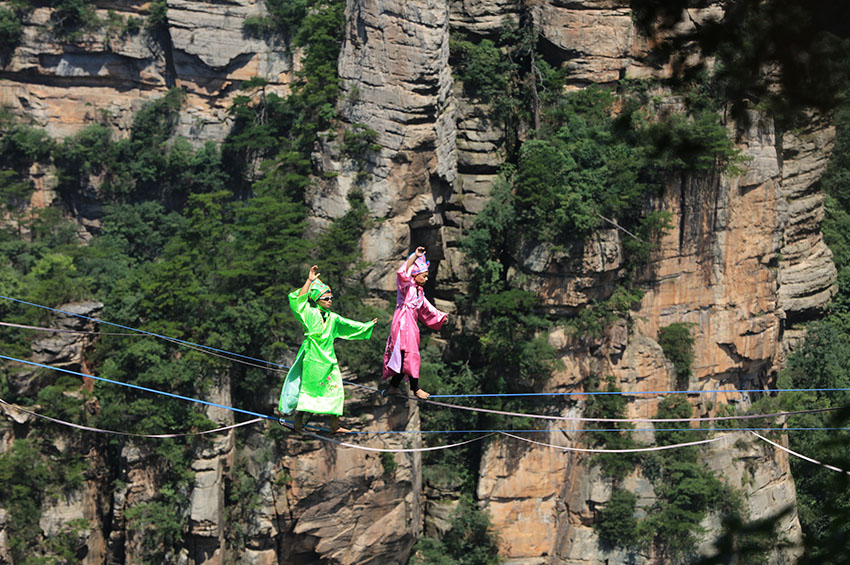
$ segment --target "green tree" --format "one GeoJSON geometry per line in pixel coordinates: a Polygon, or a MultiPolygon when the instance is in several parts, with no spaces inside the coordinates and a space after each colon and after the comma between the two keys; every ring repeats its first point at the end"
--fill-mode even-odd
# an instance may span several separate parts
{"type": "Polygon", "coordinates": [[[598,513],[597,520],[594,524],[594,530],[597,534],[602,545],[607,548],[618,548],[633,551],[641,548],[645,543],[641,530],[641,526],[635,514],[636,508],[637,496],[633,493],[620,488],[614,488],[610,498],[598,513]]]}
{"type": "MultiPolygon", "coordinates": [[[[609,430],[602,433],[595,433],[591,435],[593,444],[604,449],[630,449],[638,446],[629,432],[634,426],[627,422],[588,422],[587,427],[592,429],[609,430]]],[[[635,455],[618,453],[603,453],[594,455],[592,460],[594,465],[599,467],[605,477],[610,478],[615,488],[631,472],[636,468],[639,460],[635,455]]],[[[626,397],[618,394],[589,395],[584,412],[585,417],[592,418],[608,419],[625,418],[628,401],[626,397]]],[[[603,392],[618,393],[622,390],[615,385],[614,377],[608,376],[606,380],[606,386],[603,392]]],[[[586,384],[587,391],[603,391],[598,385],[598,377],[591,377],[586,384]]]]}
{"type": "Polygon", "coordinates": [[[426,564],[439,563],[443,565],[496,565],[501,562],[498,553],[497,538],[491,530],[492,527],[487,513],[477,508],[471,500],[463,497],[451,517],[450,528],[441,539],[423,538],[415,545],[411,563],[426,564]]]}
{"type": "Polygon", "coordinates": [[[677,322],[660,328],[658,332],[658,342],[661,347],[665,357],[673,363],[677,378],[677,385],[681,388],[686,387],[692,372],[692,366],[694,359],[693,349],[695,340],[691,332],[693,324],[677,322]]]}
{"type": "MultiPolygon", "coordinates": [[[[727,515],[738,510],[734,505],[735,497],[714,472],[699,461],[699,449],[694,445],[664,452],[648,467],[653,470],[649,473],[659,500],[651,510],[645,524],[648,531],[652,533],[654,543],[661,554],[673,559],[681,559],[691,556],[696,545],[696,534],[701,532],[700,523],[711,510],[727,515]]],[[[682,395],[669,395],[660,402],[656,418],[691,418],[693,408],[682,395]]],[[[656,431],[657,445],[668,445],[690,441],[689,422],[663,422],[667,431],[656,431]]]]}

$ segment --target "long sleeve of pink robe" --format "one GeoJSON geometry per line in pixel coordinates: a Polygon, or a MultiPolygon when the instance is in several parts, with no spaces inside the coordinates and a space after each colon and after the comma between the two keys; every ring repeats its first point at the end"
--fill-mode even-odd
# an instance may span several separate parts
{"type": "Polygon", "coordinates": [[[418,286],[410,275],[410,269],[405,269],[406,260],[397,271],[397,303],[385,351],[383,370],[383,378],[387,379],[398,373],[402,373],[407,377],[419,379],[420,355],[419,351],[420,335],[418,321],[435,330],[439,330],[447,319],[447,314],[435,308],[426,298],[422,287],[418,286]]]}

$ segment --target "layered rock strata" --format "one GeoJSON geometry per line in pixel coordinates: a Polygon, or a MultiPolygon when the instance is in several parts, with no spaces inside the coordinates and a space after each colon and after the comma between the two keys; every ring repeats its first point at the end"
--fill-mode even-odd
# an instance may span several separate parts
{"type": "MultiPolygon", "coordinates": [[[[394,290],[394,274],[398,261],[404,258],[412,240],[423,241],[429,246],[432,268],[439,270],[444,244],[440,228],[444,224],[443,209],[457,174],[455,106],[451,93],[452,79],[449,65],[449,9],[447,3],[422,0],[384,2],[361,0],[348,2],[346,10],[346,31],[339,67],[343,85],[339,112],[349,124],[365,124],[377,133],[376,143],[381,147],[367,170],[371,177],[363,188],[370,213],[378,218],[393,218],[367,231],[363,238],[363,257],[372,267],[365,280],[371,286],[385,290],[394,290]]],[[[354,172],[343,169],[333,184],[320,187],[321,196],[307,201],[311,203],[335,194],[346,196],[357,180],[354,172]]]]}
{"type": "MultiPolygon", "coordinates": [[[[751,128],[741,136],[738,146],[746,160],[746,173],[679,178],[670,183],[657,206],[671,213],[673,227],[661,238],[660,247],[638,281],[645,296],[621,331],[614,327],[596,341],[555,331],[549,341],[561,351],[564,367],[546,385],[550,391],[580,390],[588,375],[613,375],[621,390],[634,392],[676,389],[676,375],[656,341],[659,329],[672,323],[689,323],[695,339],[693,373],[686,389],[715,391],[705,395],[688,395],[697,415],[712,415],[715,408],[729,403],[746,407],[755,398],[738,390],[770,388],[784,362],[782,342],[787,318],[809,314],[824,307],[834,292],[835,270],[818,229],[823,216],[822,197],[817,195],[816,184],[825,169],[821,156],[829,152],[833,133],[827,126],[807,133],[803,150],[785,150],[799,160],[777,156],[775,135],[768,121],[753,119],[751,128]],[[800,287],[782,292],[787,270],[792,270],[800,287]],[[783,249],[799,249],[799,253],[785,259],[783,249]]],[[[542,563],[604,563],[606,559],[626,559],[626,555],[600,553],[592,526],[596,512],[610,495],[598,490],[598,477],[582,456],[549,449],[546,456],[507,440],[494,440],[484,455],[478,493],[499,532],[523,531],[523,536],[512,536],[502,550],[519,564],[544,554],[555,557],[542,563]],[[535,487],[531,490],[499,488],[506,477],[535,487]],[[551,530],[521,528],[530,513],[535,523],[551,524],[551,530]]],[[[610,246],[598,246],[591,241],[572,250],[547,251],[544,245],[527,254],[524,267],[544,281],[541,291],[551,308],[577,307],[610,290],[605,278],[585,278],[586,288],[574,286],[584,277],[616,267],[616,249],[626,235],[612,229],[610,246]]],[[[794,504],[795,492],[785,456],[758,450],[773,461],[753,483],[735,480],[754,465],[748,456],[733,457],[719,446],[703,452],[704,461],[745,494],[750,518],[768,516],[774,509],[794,504]]],[[[628,417],[654,417],[661,394],[640,396],[629,404],[628,417]]],[[[565,447],[585,447],[581,434],[557,433],[542,436],[546,441],[565,447]]],[[[801,530],[793,512],[781,524],[789,540],[800,540],[801,530]]],[[[565,417],[581,416],[581,404],[564,403],[560,413],[565,417]]],[[[640,475],[633,475],[634,492],[643,492],[640,475]]],[[[639,441],[652,442],[652,432],[634,434],[639,441]]],[[[773,557],[778,560],[793,558],[794,550],[773,557]]],[[[652,556],[630,556],[638,562],[652,562],[652,556]]],[[[579,427],[567,420],[560,428],[579,427]]],[[[716,519],[707,522],[717,529],[716,519]]]]}
{"type": "MultiPolygon", "coordinates": [[[[650,41],[636,31],[626,1],[515,1],[349,0],[339,69],[343,87],[338,110],[346,129],[364,125],[376,132],[379,149],[366,156],[365,172],[340,149],[341,130],[325,134],[313,157],[326,177],[307,192],[313,230],[346,213],[348,193],[363,189],[371,215],[382,220],[364,234],[361,250],[372,266],[367,281],[375,291],[392,291],[394,269],[413,244],[428,245],[438,299],[449,300],[462,290],[466,271],[456,243],[486,203],[504,154],[504,133],[484,103],[466,98],[461,84],[453,84],[448,53],[451,31],[495,38],[501,27],[531,17],[547,58],[566,67],[571,89],[626,78],[665,76],[671,69],[646,62],[650,41]]],[[[671,212],[674,223],[638,283],[646,293],[637,310],[594,340],[557,330],[549,337],[565,364],[545,385],[545,392],[581,390],[588,375],[610,375],[627,392],[667,390],[675,386],[675,373],[656,340],[659,328],[675,322],[693,323],[696,361],[688,388],[725,391],[690,398],[697,414],[709,414],[724,402],[747,406],[752,398],[738,390],[768,387],[783,362],[782,351],[791,323],[815,316],[834,293],[835,270],[819,231],[824,205],[816,186],[830,153],[833,131],[823,119],[814,116],[810,127],[777,140],[772,124],[753,113],[753,126],[739,138],[746,173],[677,178],[653,206],[671,212]]],[[[405,563],[419,534],[443,532],[456,497],[451,485],[423,493],[420,457],[412,453],[380,455],[286,435],[275,450],[271,428],[258,428],[241,436],[227,434],[203,444],[192,464],[196,479],[188,496],[188,544],[174,560],[187,563],[215,563],[239,559],[252,563],[405,563]],[[240,473],[255,483],[256,498],[238,515],[226,515],[228,488],[240,473]],[[231,535],[234,521],[245,527],[239,536],[231,535]]],[[[245,18],[265,12],[259,1],[199,2],[169,0],[165,39],[144,31],[113,36],[94,31],[73,45],[51,38],[49,8],[36,8],[26,18],[23,42],[1,70],[0,101],[29,114],[59,140],[98,120],[125,135],[140,105],[177,85],[188,94],[177,132],[196,143],[222,140],[229,129],[226,109],[240,82],[257,74],[270,82],[269,89],[285,95],[300,55],[273,41],[247,37],[241,29],[245,18]]],[[[503,557],[514,563],[600,563],[650,557],[600,551],[592,523],[611,493],[587,457],[503,438],[490,440],[483,451],[477,497],[491,515],[503,557]]],[[[525,241],[522,267],[551,314],[569,314],[609,295],[619,281],[624,233],[609,224],[589,240],[563,249],[525,241]]],[[[118,489],[94,482],[112,497],[81,508],[75,495],[45,509],[44,532],[73,517],[89,519],[92,529],[85,541],[91,562],[141,560],[144,533],[128,527],[126,509],[154,498],[157,480],[149,449],[129,442],[121,452],[118,489]]],[[[731,439],[703,452],[703,459],[744,492],[754,519],[795,498],[786,458],[758,444],[731,439]]],[[[415,430],[420,426],[415,406],[386,404],[357,391],[347,407],[355,430],[415,430]]],[[[39,360],[81,369],[84,343],[50,344],[38,345],[39,360]]],[[[636,472],[625,480],[644,513],[654,500],[651,484],[636,472]]],[[[124,1],[98,7],[101,18],[109,7],[125,18],[146,16],[147,3],[124,1]]],[[[536,439],[564,447],[585,446],[586,437],[570,431],[544,434],[536,439]]],[[[661,396],[645,395],[628,405],[629,416],[653,416],[661,396]]],[[[8,424],[1,427],[0,450],[31,424],[5,413],[8,424]]],[[[419,442],[381,436],[367,444],[400,449],[420,446],[419,442]]],[[[563,416],[582,416],[583,403],[562,402],[551,407],[563,416]]],[[[799,538],[799,524],[792,513],[781,526],[789,540],[799,538]]],[[[230,396],[226,375],[211,399],[225,402],[230,396]]],[[[705,548],[719,528],[712,516],[706,522],[705,548]]],[[[209,418],[225,426],[233,416],[210,411],[209,418]]],[[[22,377],[18,391],[31,392],[40,385],[22,377]]],[[[38,198],[53,201],[49,181],[38,198]]],[[[692,25],[712,13],[694,11],[692,25]]],[[[637,437],[651,442],[651,431],[637,437]]],[[[0,511],[0,549],[4,531],[0,511]]]]}
{"type": "Polygon", "coordinates": [[[34,8],[24,19],[22,40],[1,70],[0,102],[31,117],[57,139],[61,139],[96,121],[101,121],[121,132],[128,132],[135,114],[146,101],[159,98],[171,87],[180,87],[187,94],[187,110],[182,113],[177,133],[197,142],[223,140],[229,130],[228,108],[242,81],[258,76],[268,80],[267,91],[285,95],[299,56],[278,40],[250,38],[242,28],[246,18],[266,14],[265,4],[260,0],[235,0],[224,3],[168,0],[167,23],[162,30],[151,29],[146,22],[151,2],[122,0],[118,2],[97,2],[96,17],[105,22],[117,19],[123,24],[117,27],[105,24],[93,31],[86,31],[71,43],[55,32],[52,19],[53,9],[46,7],[34,8]],[[136,26],[127,26],[128,20],[136,20],[136,26]]]}

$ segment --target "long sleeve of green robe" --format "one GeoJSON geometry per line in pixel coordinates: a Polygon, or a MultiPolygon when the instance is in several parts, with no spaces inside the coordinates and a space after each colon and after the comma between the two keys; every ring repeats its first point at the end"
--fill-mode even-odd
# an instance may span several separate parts
{"type": "Polygon", "coordinates": [[[289,294],[290,307],[304,328],[305,338],[298,352],[296,359],[288,373],[280,396],[279,411],[285,414],[289,414],[296,410],[324,414],[341,415],[343,411],[344,395],[341,375],[333,345],[335,339],[369,339],[374,326],[372,322],[357,322],[328,311],[324,318],[320,310],[309,305],[307,294],[299,296],[296,290],[289,294]]]}

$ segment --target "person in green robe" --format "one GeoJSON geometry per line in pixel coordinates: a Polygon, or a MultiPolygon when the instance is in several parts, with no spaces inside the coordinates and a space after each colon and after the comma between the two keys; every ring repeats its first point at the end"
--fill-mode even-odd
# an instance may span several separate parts
{"type": "Polygon", "coordinates": [[[339,427],[339,416],[343,413],[344,395],[342,378],[334,348],[334,339],[369,339],[377,318],[365,323],[347,319],[331,311],[333,298],[330,287],[320,280],[318,266],[314,265],[310,269],[307,279],[301,289],[292,291],[288,296],[291,309],[304,328],[305,338],[287,375],[282,390],[279,405],[280,412],[287,415],[295,411],[294,423],[296,431],[302,431],[304,412],[331,415],[330,427],[332,432],[348,432],[349,430],[339,427]],[[316,303],[315,308],[309,304],[308,298],[316,303]]]}

